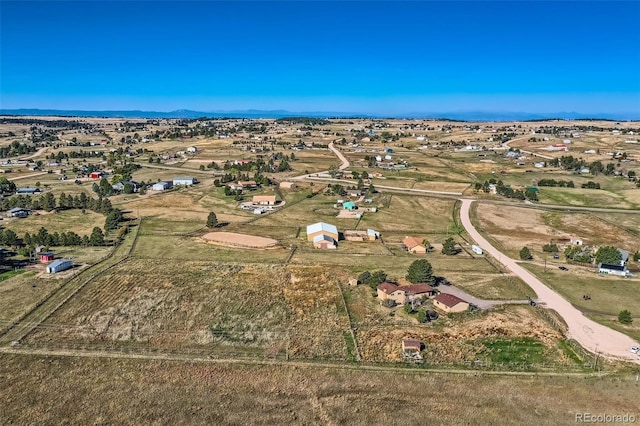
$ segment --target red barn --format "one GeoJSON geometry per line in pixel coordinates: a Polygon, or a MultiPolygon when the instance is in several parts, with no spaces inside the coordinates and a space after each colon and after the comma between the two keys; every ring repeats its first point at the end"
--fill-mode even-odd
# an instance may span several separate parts
{"type": "Polygon", "coordinates": [[[40,254],[40,261],[43,262],[49,262],[54,260],[54,253],[52,252],[45,252],[40,254]]]}
{"type": "Polygon", "coordinates": [[[89,177],[95,179],[100,179],[102,176],[103,175],[102,172],[94,172],[90,173],[89,177]]]}

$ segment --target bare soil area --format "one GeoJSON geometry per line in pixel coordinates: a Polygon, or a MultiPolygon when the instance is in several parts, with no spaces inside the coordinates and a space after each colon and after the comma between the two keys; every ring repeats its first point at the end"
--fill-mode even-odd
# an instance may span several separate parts
{"type": "Polygon", "coordinates": [[[229,232],[211,232],[204,235],[202,238],[209,242],[231,246],[238,246],[254,248],[265,248],[272,247],[278,244],[278,241],[270,238],[249,235],[229,232]]]}

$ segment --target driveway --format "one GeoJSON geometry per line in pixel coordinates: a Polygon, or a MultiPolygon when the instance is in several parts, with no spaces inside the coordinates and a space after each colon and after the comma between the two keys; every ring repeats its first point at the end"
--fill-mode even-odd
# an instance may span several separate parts
{"type": "Polygon", "coordinates": [[[606,357],[626,360],[640,364],[640,358],[630,353],[630,348],[637,344],[632,338],[595,322],[588,318],[560,295],[548,287],[532,274],[523,268],[514,260],[499,251],[494,247],[476,230],[471,222],[469,214],[470,208],[474,200],[470,199],[462,199],[462,204],[460,212],[461,221],[465,229],[481,248],[492,256],[526,283],[537,293],[540,302],[545,304],[547,308],[553,309],[561,316],[568,326],[568,335],[580,343],[583,347],[592,352],[597,352],[606,357]]]}
{"type": "MultiPolygon", "coordinates": [[[[529,300],[492,300],[480,299],[470,295],[463,290],[455,286],[440,285],[437,288],[441,293],[450,294],[460,298],[484,310],[492,308],[494,306],[504,304],[529,304],[529,300]]],[[[538,299],[533,299],[536,301],[538,299]]]]}

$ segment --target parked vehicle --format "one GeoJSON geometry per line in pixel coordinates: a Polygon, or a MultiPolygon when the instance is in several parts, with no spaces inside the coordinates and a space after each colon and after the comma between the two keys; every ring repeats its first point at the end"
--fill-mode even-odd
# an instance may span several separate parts
{"type": "Polygon", "coordinates": [[[564,267],[565,266],[560,266],[559,269],[564,271],[568,271],[568,268],[564,267]]]}

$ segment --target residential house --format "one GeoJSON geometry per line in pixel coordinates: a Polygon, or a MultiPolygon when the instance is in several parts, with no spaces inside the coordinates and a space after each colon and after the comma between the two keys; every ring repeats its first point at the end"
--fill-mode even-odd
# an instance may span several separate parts
{"type": "Polygon", "coordinates": [[[434,299],[434,306],[439,309],[445,312],[450,313],[455,313],[468,311],[470,306],[469,303],[458,297],[451,294],[443,293],[439,293],[434,299]]]}
{"type": "Polygon", "coordinates": [[[238,181],[238,186],[239,184],[242,188],[240,189],[255,189],[257,188],[257,184],[256,182],[252,180],[247,180],[249,181],[238,181]]]}
{"type": "Polygon", "coordinates": [[[426,246],[421,243],[418,239],[414,237],[406,236],[403,240],[403,244],[410,253],[415,254],[426,254],[427,250],[426,246]]]}
{"type": "Polygon", "coordinates": [[[32,213],[32,210],[24,208],[18,207],[8,210],[7,212],[11,218],[12,217],[24,218],[26,217],[32,213]]]}
{"type": "Polygon", "coordinates": [[[598,271],[600,274],[604,274],[622,276],[627,276],[629,273],[625,265],[618,265],[604,264],[600,263],[598,267],[598,271]]]}
{"type": "Polygon", "coordinates": [[[282,189],[292,189],[298,187],[296,186],[298,185],[293,182],[280,182],[279,187],[282,189]]]}
{"type": "Polygon", "coordinates": [[[351,189],[346,191],[348,196],[351,197],[359,197],[361,196],[363,192],[361,190],[357,189],[351,189]]]}
{"type": "Polygon", "coordinates": [[[274,195],[255,195],[257,196],[253,196],[252,200],[253,204],[266,205],[275,205],[276,203],[276,196],[274,195]]]}
{"type": "Polygon", "coordinates": [[[575,245],[582,246],[583,244],[583,240],[580,238],[575,236],[571,236],[570,239],[570,243],[571,245],[575,245]]]}
{"type": "Polygon", "coordinates": [[[388,282],[385,282],[377,286],[377,296],[379,300],[383,301],[389,298],[399,305],[403,305],[423,297],[429,297],[433,295],[434,291],[430,285],[422,283],[400,286],[396,284],[388,282]]]}
{"type": "Polygon", "coordinates": [[[618,248],[617,249],[618,251],[621,255],[621,259],[619,263],[620,266],[624,266],[627,264],[629,257],[629,252],[628,252],[625,250],[618,248]]]}
{"type": "Polygon", "coordinates": [[[133,192],[138,192],[140,185],[138,182],[132,181],[121,181],[117,183],[112,185],[112,188],[117,191],[122,192],[123,192],[126,185],[131,185],[133,192]]]}
{"type": "Polygon", "coordinates": [[[41,192],[39,188],[32,187],[29,187],[25,188],[19,188],[16,190],[16,194],[22,194],[33,195],[37,193],[41,192]]]}

